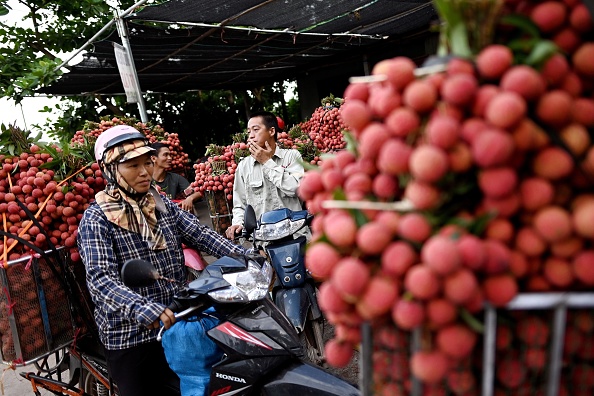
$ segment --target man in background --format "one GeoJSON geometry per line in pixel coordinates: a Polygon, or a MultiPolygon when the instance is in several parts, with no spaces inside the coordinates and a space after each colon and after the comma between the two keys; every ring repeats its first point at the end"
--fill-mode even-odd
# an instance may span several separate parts
{"type": "MultiPolygon", "coordinates": [[[[243,158],[238,165],[233,186],[233,197],[232,224],[226,231],[226,236],[232,240],[242,232],[245,207],[250,204],[253,208],[257,217],[268,211],[284,208],[296,211],[303,210],[302,203],[297,194],[297,190],[304,171],[300,151],[293,149],[282,149],[276,143],[278,129],[277,118],[272,112],[257,112],[252,114],[248,122],[248,135],[247,144],[250,152],[250,156],[243,158]]],[[[301,233],[308,233],[307,227],[301,233]]]]}
{"type": "Polygon", "coordinates": [[[167,170],[171,168],[171,153],[169,147],[165,144],[157,142],[150,146],[155,150],[151,158],[154,164],[153,174],[153,178],[160,189],[167,197],[174,201],[178,201],[181,208],[187,211],[194,213],[194,204],[203,196],[199,191],[195,192],[190,185],[190,183],[185,177],[167,170]]]}

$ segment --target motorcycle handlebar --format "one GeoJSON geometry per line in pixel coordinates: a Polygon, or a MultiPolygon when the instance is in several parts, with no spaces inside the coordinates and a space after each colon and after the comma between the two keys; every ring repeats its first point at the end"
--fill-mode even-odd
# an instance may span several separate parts
{"type": "Polygon", "coordinates": [[[181,301],[175,299],[166,307],[174,312],[176,318],[182,318],[192,312],[198,310],[205,309],[207,304],[203,302],[196,304],[198,305],[185,304],[181,301]]]}
{"type": "Polygon", "coordinates": [[[183,308],[176,300],[173,301],[166,307],[175,313],[179,312],[184,309],[183,308]]]}
{"type": "Polygon", "coordinates": [[[195,307],[191,307],[176,313],[175,314],[176,319],[184,318],[185,317],[189,314],[197,310],[205,308],[202,306],[197,306],[195,307]]]}
{"type": "MultiPolygon", "coordinates": [[[[175,316],[176,320],[182,319],[194,311],[199,310],[197,309],[203,308],[198,306],[196,307],[191,307],[179,312],[175,312],[175,316]]],[[[162,338],[162,335],[165,330],[165,326],[162,325],[159,330],[157,337],[157,341],[161,342],[162,338]]],[[[169,309],[176,309],[180,306],[179,305],[173,303],[168,306],[169,309]]]]}

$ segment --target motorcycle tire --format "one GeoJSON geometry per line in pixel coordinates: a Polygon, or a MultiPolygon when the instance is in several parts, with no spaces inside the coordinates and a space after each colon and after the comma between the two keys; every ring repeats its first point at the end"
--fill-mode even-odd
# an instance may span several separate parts
{"type": "Polygon", "coordinates": [[[109,396],[109,391],[92,373],[87,370],[83,369],[82,374],[82,385],[83,391],[87,394],[91,396],[109,396]]]}
{"type": "Polygon", "coordinates": [[[322,317],[314,321],[311,317],[311,311],[308,315],[308,319],[303,331],[299,335],[301,343],[304,348],[306,360],[321,367],[325,362],[324,343],[323,334],[324,336],[324,320],[322,317]]]}

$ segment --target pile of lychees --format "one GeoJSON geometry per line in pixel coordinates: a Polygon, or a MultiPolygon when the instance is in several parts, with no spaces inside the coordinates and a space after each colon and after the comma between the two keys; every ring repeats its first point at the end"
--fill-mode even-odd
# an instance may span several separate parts
{"type": "MultiPolygon", "coordinates": [[[[475,379],[470,357],[481,339],[474,326],[486,303],[503,308],[520,292],[582,291],[594,288],[594,150],[590,131],[594,124],[594,46],[591,15],[580,1],[506,2],[503,14],[520,13],[535,25],[542,41],[559,47],[538,62],[520,62],[515,50],[501,42],[484,46],[472,59],[455,57],[445,60],[441,71],[428,72],[403,56],[376,63],[369,80],[348,85],[341,114],[357,145],[324,160],[319,170],[306,172],[299,193],[316,217],[312,226],[314,235],[306,254],[307,267],[321,281],[320,304],[329,321],[336,326],[336,337],[325,346],[329,363],[339,366],[347,364],[360,337],[359,326],[365,320],[375,325],[377,344],[398,345],[399,333],[422,329],[421,347],[405,360],[406,372],[387,364],[380,350],[373,357],[386,394],[409,394],[409,372],[424,383],[427,389],[446,387],[456,394],[478,394],[479,382],[475,379]]],[[[529,370],[542,370],[545,364],[536,364],[548,341],[534,346],[530,365],[521,354],[507,356],[524,370],[498,369],[497,385],[503,389],[520,389],[529,370]]]]}

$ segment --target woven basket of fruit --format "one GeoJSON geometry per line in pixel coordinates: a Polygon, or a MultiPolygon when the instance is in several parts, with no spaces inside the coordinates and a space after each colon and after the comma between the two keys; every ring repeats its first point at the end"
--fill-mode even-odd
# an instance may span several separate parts
{"type": "Polygon", "coordinates": [[[227,198],[227,194],[222,190],[206,190],[205,193],[210,216],[214,230],[223,235],[228,227],[231,225],[232,211],[230,204],[227,198]]]}

